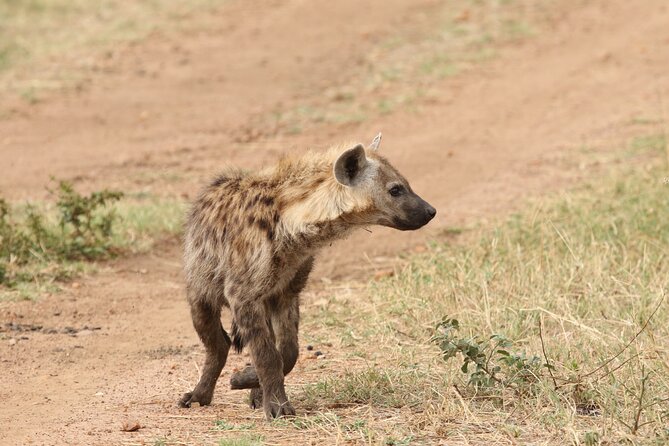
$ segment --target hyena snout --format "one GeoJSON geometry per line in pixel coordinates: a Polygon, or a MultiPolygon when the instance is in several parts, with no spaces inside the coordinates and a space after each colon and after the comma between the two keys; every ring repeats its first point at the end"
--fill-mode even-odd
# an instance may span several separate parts
{"type": "Polygon", "coordinates": [[[424,226],[436,216],[436,209],[416,194],[402,207],[402,216],[397,216],[393,219],[394,227],[400,230],[415,230],[424,226]]]}

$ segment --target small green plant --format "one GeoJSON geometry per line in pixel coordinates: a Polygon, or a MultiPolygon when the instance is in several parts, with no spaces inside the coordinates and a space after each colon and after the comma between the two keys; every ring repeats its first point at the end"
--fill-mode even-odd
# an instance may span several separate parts
{"type": "Polygon", "coordinates": [[[111,258],[120,254],[146,252],[157,239],[171,237],[181,231],[185,203],[181,200],[142,195],[125,195],[118,191],[102,190],[87,195],[79,193],[67,182],[60,182],[51,192],[54,203],[11,205],[0,197],[0,297],[20,296],[26,298],[34,297],[37,291],[57,291],[58,287],[55,282],[67,280],[89,268],[86,262],[111,258]]]}
{"type": "Polygon", "coordinates": [[[30,204],[23,209],[13,209],[5,200],[0,198],[0,284],[12,288],[23,282],[31,281],[40,275],[32,266],[47,265],[53,262],[91,260],[110,257],[114,254],[112,235],[117,218],[112,204],[119,200],[122,196],[121,192],[105,190],[91,193],[88,197],[75,191],[69,182],[60,182],[56,191],[53,192],[57,197],[55,222],[50,219],[47,213],[30,204]]]}
{"type": "Polygon", "coordinates": [[[87,196],[82,195],[75,191],[69,182],[59,182],[57,206],[60,212],[59,217],[60,239],[63,244],[62,255],[69,259],[93,259],[105,257],[111,254],[112,242],[111,238],[113,226],[116,220],[115,209],[109,206],[122,198],[123,194],[117,191],[106,190],[94,192],[87,196]]]}
{"type": "Polygon", "coordinates": [[[485,340],[476,335],[469,337],[457,337],[456,333],[460,328],[458,320],[446,318],[437,325],[437,333],[432,340],[437,343],[445,360],[449,360],[456,357],[459,352],[463,359],[462,372],[468,376],[468,384],[479,390],[493,389],[500,386],[513,389],[522,394],[533,394],[536,389],[536,385],[540,382],[543,368],[552,367],[548,364],[543,362],[540,357],[535,355],[529,356],[524,352],[510,352],[513,342],[504,336],[496,333],[485,340]]]}
{"type": "Polygon", "coordinates": [[[405,436],[405,437],[398,439],[391,437],[386,438],[384,442],[385,445],[390,446],[409,446],[413,440],[413,436],[405,436]]]}
{"type": "Polygon", "coordinates": [[[597,446],[602,443],[601,442],[600,435],[598,432],[589,431],[591,432],[585,432],[583,444],[587,446],[597,446]]]}
{"type": "Polygon", "coordinates": [[[225,420],[216,420],[214,423],[214,429],[222,431],[234,431],[254,429],[255,425],[254,423],[244,424],[236,424],[230,423],[225,420]]]}
{"type": "Polygon", "coordinates": [[[263,437],[259,435],[255,434],[247,434],[247,435],[231,438],[224,438],[219,440],[219,446],[259,446],[263,444],[263,437]]]}

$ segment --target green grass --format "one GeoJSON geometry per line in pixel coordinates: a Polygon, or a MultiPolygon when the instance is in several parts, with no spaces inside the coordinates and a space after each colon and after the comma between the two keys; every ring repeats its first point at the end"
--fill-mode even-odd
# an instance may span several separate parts
{"type": "Polygon", "coordinates": [[[661,154],[667,149],[663,138],[653,136],[632,140],[630,149],[656,160],[646,166],[636,165],[549,200],[541,200],[499,223],[462,232],[412,260],[399,275],[370,285],[366,298],[332,298],[323,314],[313,316],[314,324],[322,324],[324,315],[331,339],[338,337],[342,346],[365,354],[347,358],[347,368],[304,387],[296,400],[314,414],[332,410],[375,414],[375,420],[368,425],[370,445],[388,439],[412,438],[418,444],[461,439],[488,444],[512,439],[521,444],[666,444],[669,440],[669,298],[666,294],[669,271],[669,184],[663,182],[669,171],[661,154]],[[383,422],[384,417],[393,417],[393,424],[383,422]]]}
{"type": "Polygon", "coordinates": [[[641,153],[641,154],[650,152],[652,153],[663,152],[667,153],[667,136],[663,133],[655,133],[657,134],[646,135],[634,138],[631,142],[629,148],[632,153],[641,153]]]}
{"type": "Polygon", "coordinates": [[[158,239],[180,234],[187,205],[183,200],[171,198],[162,198],[143,194],[127,197],[116,205],[116,211],[119,218],[119,223],[116,230],[113,234],[113,244],[126,251],[135,253],[148,251],[158,239]]]}
{"type": "Polygon", "coordinates": [[[68,183],[62,181],[52,193],[54,201],[45,203],[10,204],[0,198],[0,297],[31,297],[58,289],[58,283],[69,280],[85,271],[92,270],[91,261],[107,260],[120,254],[144,252],[150,248],[156,240],[179,233],[185,206],[182,202],[143,196],[128,197],[119,192],[104,190],[85,195],[79,193],[68,183]]]}

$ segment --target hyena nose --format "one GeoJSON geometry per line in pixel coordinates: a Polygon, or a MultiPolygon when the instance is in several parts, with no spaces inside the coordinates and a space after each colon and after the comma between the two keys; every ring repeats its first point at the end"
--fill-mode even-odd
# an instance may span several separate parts
{"type": "Polygon", "coordinates": [[[434,207],[428,205],[426,212],[429,218],[430,219],[431,219],[435,216],[437,211],[436,210],[434,207]]]}

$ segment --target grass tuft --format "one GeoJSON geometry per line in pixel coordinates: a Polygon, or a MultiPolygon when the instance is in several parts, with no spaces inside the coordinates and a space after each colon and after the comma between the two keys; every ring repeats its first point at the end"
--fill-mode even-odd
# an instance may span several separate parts
{"type": "Polygon", "coordinates": [[[420,382],[423,378],[423,373],[417,369],[397,369],[383,370],[375,367],[371,367],[365,370],[346,373],[337,377],[328,377],[314,384],[306,386],[304,390],[305,397],[304,402],[306,407],[313,409],[317,408],[321,402],[325,401],[327,409],[355,405],[367,405],[384,408],[415,407],[420,406],[424,396],[424,391],[416,387],[416,383],[420,382]]]}
{"type": "Polygon", "coordinates": [[[261,446],[264,444],[262,436],[258,435],[248,434],[234,437],[220,439],[218,446],[261,446]]]}

